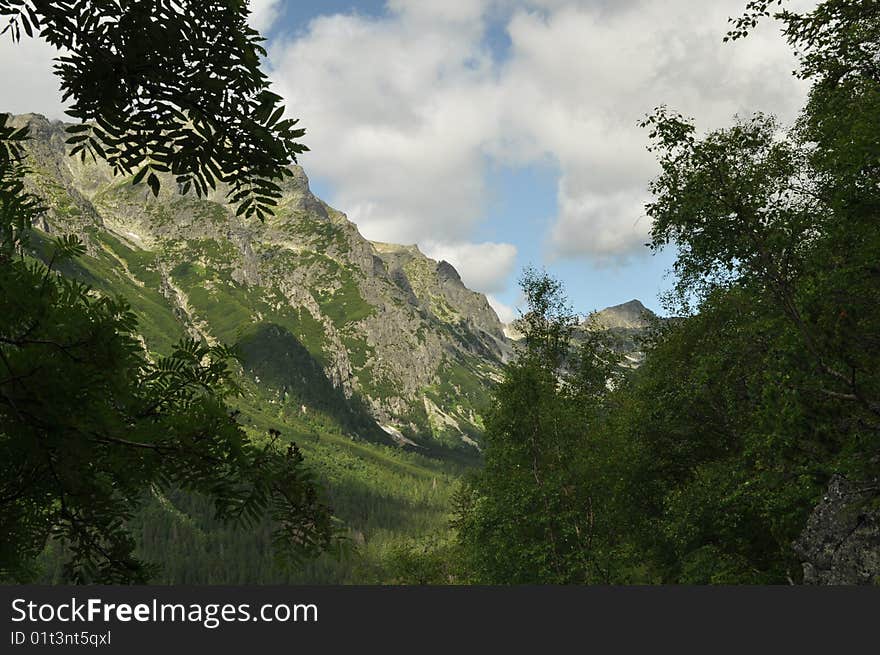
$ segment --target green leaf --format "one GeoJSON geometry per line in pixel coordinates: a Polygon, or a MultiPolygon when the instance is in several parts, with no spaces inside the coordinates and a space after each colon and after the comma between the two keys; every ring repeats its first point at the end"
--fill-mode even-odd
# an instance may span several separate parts
{"type": "Polygon", "coordinates": [[[156,173],[151,173],[147,179],[147,183],[152,191],[154,196],[158,196],[160,188],[160,183],[159,178],[154,174],[156,173]]]}
{"type": "Polygon", "coordinates": [[[150,170],[149,165],[144,165],[140,170],[134,177],[132,180],[132,185],[136,185],[139,184],[150,170]]]}

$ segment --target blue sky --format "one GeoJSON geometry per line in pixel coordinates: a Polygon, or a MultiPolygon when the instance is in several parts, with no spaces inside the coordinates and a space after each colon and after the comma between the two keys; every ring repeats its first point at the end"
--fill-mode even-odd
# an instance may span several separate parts
{"type": "MultiPolygon", "coordinates": [[[[267,36],[267,66],[276,91],[285,97],[289,115],[301,119],[311,151],[300,158],[316,194],[349,216],[368,239],[418,245],[426,254],[452,262],[470,287],[485,293],[504,321],[512,318],[520,301],[517,281],[524,265],[543,267],[564,282],[572,305],[581,313],[637,298],[658,311],[658,293],[671,285],[664,275],[673,261],[669,252],[653,257],[645,246],[651,225],[643,210],[656,165],[637,121],[661,103],[694,117],[701,129],[729,125],[735,113],[773,112],[789,123],[803,102],[806,86],[791,76],[795,61],[773,24],[764,25],[743,42],[722,44],[728,17],[742,12],[743,0],[482,0],[251,0],[252,24],[267,36]]],[[[15,93],[0,91],[0,109],[20,113],[34,111],[62,119],[63,110],[51,70],[52,49],[34,39],[15,45],[0,39],[0,76],[15,93]]],[[[796,10],[811,6],[815,0],[789,0],[796,10]]]]}

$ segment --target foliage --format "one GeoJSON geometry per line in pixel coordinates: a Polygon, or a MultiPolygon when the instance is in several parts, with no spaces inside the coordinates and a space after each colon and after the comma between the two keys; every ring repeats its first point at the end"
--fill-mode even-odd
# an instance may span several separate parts
{"type": "Polygon", "coordinates": [[[461,559],[458,550],[458,546],[447,536],[442,539],[432,536],[418,540],[405,541],[394,545],[386,557],[386,563],[388,574],[387,584],[434,585],[448,585],[460,582],[463,574],[460,568],[461,559]]]}
{"type": "MultiPolygon", "coordinates": [[[[277,432],[261,443],[250,441],[222,401],[233,389],[228,363],[232,354],[222,346],[209,347],[190,340],[181,342],[170,356],[149,362],[132,333],[137,324],[124,301],[91,296],[89,287],[60,276],[40,263],[20,259],[6,264],[0,277],[3,302],[0,327],[0,396],[2,467],[2,520],[4,528],[1,564],[4,577],[24,578],[49,536],[63,540],[71,551],[66,576],[77,581],[146,581],[151,569],[132,555],[134,544],[125,524],[150,488],[180,487],[209,495],[219,520],[251,526],[265,512],[277,521],[276,539],[295,558],[328,548],[336,533],[329,511],[318,499],[318,490],[295,445],[280,446],[277,432]]],[[[60,256],[81,247],[65,238],[57,251],[60,256]]]]}
{"type": "Polygon", "coordinates": [[[246,24],[249,12],[246,0],[224,0],[168,2],[156,0],[77,0],[69,3],[37,0],[0,0],[0,17],[8,18],[6,29],[17,42],[23,30],[29,38],[37,34],[61,51],[55,67],[64,99],[74,98],[68,114],[81,122],[68,128],[71,153],[106,160],[116,174],[133,175],[135,183],[145,180],[155,195],[160,191],[160,173],[171,174],[184,194],[192,187],[201,197],[222,182],[229,186],[228,195],[244,215],[264,218],[276,204],[281,188],[274,182],[291,174],[287,167],[306,147],[296,141],[305,134],[294,119],[284,119],[280,96],[269,91],[269,80],[260,67],[260,57],[265,55],[260,35],[246,24]]]}
{"type": "Polygon", "coordinates": [[[622,461],[616,467],[619,501],[615,518],[656,581],[697,583],[720,582],[758,583],[781,582],[798,574],[790,542],[799,533],[827,471],[829,454],[839,452],[847,436],[841,414],[811,402],[790,386],[792,371],[785,366],[791,344],[780,338],[787,324],[772,301],[761,301],[742,291],[718,290],[704,300],[697,315],[665,327],[640,370],[615,394],[613,411],[602,428],[603,438],[622,461]]]}
{"type": "Polygon", "coordinates": [[[880,79],[875,67],[848,69],[848,75],[830,77],[827,62],[839,55],[840,41],[858,35],[869,51],[880,16],[870,4],[826,2],[805,18],[781,13],[790,41],[803,47],[801,75],[817,79],[809,102],[795,128],[787,136],[780,133],[774,122],[759,115],[728,130],[719,130],[698,141],[689,122],[661,110],[647,120],[660,152],[661,176],[651,185],[657,200],[647,208],[654,221],[652,245],[655,249],[674,241],[680,252],[676,265],[681,289],[706,291],[698,280],[718,285],[720,269],[728,275],[726,282],[762,297],[771,296],[788,320],[817,382],[808,386],[818,393],[850,402],[874,425],[880,415],[880,395],[873,379],[875,350],[876,255],[880,240],[875,228],[880,199],[878,184],[880,146],[875,137],[853,130],[869,115],[874,126],[880,124],[880,79]],[[841,114],[840,95],[845,96],[855,110],[841,114]],[[842,31],[840,13],[846,5],[850,29],[842,31]]]}
{"type": "MultiPolygon", "coordinates": [[[[633,465],[623,472],[631,509],[621,517],[658,580],[698,583],[776,583],[797,580],[801,574],[791,546],[832,472],[873,479],[880,471],[877,437],[880,430],[880,321],[875,310],[880,297],[876,263],[880,245],[877,229],[880,149],[875,133],[880,121],[876,61],[879,15],[872,3],[829,0],[805,16],[786,11],[776,14],[801,59],[800,76],[815,81],[807,104],[795,126],[785,133],[774,119],[759,114],[698,138],[691,122],[662,108],[646,119],[662,171],[651,187],[656,199],[646,208],[653,219],[652,248],[675,245],[679,309],[687,314],[693,301],[697,313],[672,325],[649,353],[645,365],[619,400],[621,416],[608,424],[609,439],[628,452],[633,465]]],[[[757,17],[753,14],[736,22],[731,38],[743,37],[757,17]]],[[[766,16],[769,2],[751,2],[748,10],[766,16]]]]}
{"type": "MultiPolygon", "coordinates": [[[[408,451],[355,438],[329,415],[310,408],[306,415],[300,412],[300,402],[273,397],[264,386],[244,381],[245,393],[232,402],[241,412],[238,419],[250,437],[259,439],[273,425],[299,445],[337,518],[343,522],[349,541],[343,558],[330,551],[292,567],[278,561],[272,543],[274,524],[267,516],[245,531],[216,518],[211,498],[179,489],[151,490],[128,525],[136,544],[135,556],[161,566],[150,580],[152,584],[334,584],[418,583],[415,559],[424,553],[436,563],[423,568],[429,573],[443,557],[442,567],[454,572],[455,558],[446,550],[450,496],[463,469],[447,458],[427,457],[421,452],[408,451]]],[[[39,559],[38,583],[64,583],[63,566],[68,553],[55,541],[39,559]]]]}
{"type": "Polygon", "coordinates": [[[527,269],[521,283],[529,308],[519,323],[525,345],[517,360],[506,368],[503,379],[494,390],[492,404],[485,419],[485,467],[467,479],[457,497],[454,527],[473,582],[490,584],[597,582],[607,581],[601,546],[597,540],[596,510],[601,492],[593,483],[589,456],[594,447],[590,432],[600,413],[608,390],[607,379],[615,375],[616,358],[602,342],[588,339],[577,354],[570,351],[569,341],[577,318],[568,308],[559,283],[548,276],[527,269]]]}
{"type": "Polygon", "coordinates": [[[6,264],[25,240],[32,220],[43,210],[39,198],[24,188],[24,177],[28,171],[22,146],[28,137],[27,127],[16,129],[8,124],[9,114],[0,114],[0,265],[6,264]]]}
{"type": "MultiPolygon", "coordinates": [[[[533,308],[523,321],[527,349],[498,386],[487,425],[486,468],[470,480],[459,496],[456,526],[470,577],[479,582],[580,582],[589,581],[741,584],[797,582],[801,569],[791,546],[833,472],[873,480],[880,474],[880,318],[876,311],[880,296],[878,216],[880,212],[880,79],[877,66],[880,16],[875,2],[827,0],[806,15],[782,10],[774,15],[802,62],[798,75],[814,82],[808,103],[795,125],[786,131],[773,117],[758,114],[700,136],[689,119],[662,107],[645,119],[661,169],[651,186],[652,249],[676,248],[676,285],[669,307],[683,315],[656,328],[642,368],[618,378],[588,358],[593,384],[561,375],[571,323],[555,281],[526,277],[526,294],[533,308]],[[589,549],[573,537],[589,534],[589,549]],[[578,402],[571,402],[571,390],[583,390],[578,402]]],[[[743,38],[769,11],[772,2],[750,2],[745,15],[734,22],[728,38],[743,38]]]]}

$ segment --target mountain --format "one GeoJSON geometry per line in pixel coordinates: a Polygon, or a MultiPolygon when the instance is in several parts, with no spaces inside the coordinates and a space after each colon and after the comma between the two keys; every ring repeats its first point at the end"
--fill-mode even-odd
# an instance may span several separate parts
{"type": "Polygon", "coordinates": [[[623,356],[620,366],[630,369],[638,368],[645,361],[644,342],[653,324],[664,320],[645,307],[638,299],[606,308],[592,313],[580,324],[575,332],[575,339],[582,339],[586,332],[605,331],[612,335],[613,348],[623,356]]]}
{"type": "Polygon", "coordinates": [[[13,124],[31,126],[29,185],[45,199],[49,209],[38,228],[36,246],[44,235],[75,233],[85,241],[88,253],[67,271],[104,292],[123,294],[137,314],[145,347],[152,353],[166,352],[183,335],[238,345],[249,380],[273,401],[305,413],[326,412],[355,435],[425,448],[440,447],[476,452],[481,426],[479,412],[487,399],[488,386],[511,351],[501,323],[484,296],[467,289],[453,265],[428,258],[415,247],[369,242],[346,216],[312,194],[304,169],[292,166],[293,176],[285,181],[276,214],[264,222],[236,217],[221,188],[205,199],[179,194],[173,179],[167,176],[157,199],[146,186],[113,176],[108,166],[66,156],[64,125],[33,114],[15,117],[13,124]]]}
{"type": "Polygon", "coordinates": [[[645,307],[639,300],[632,300],[625,303],[609,307],[594,313],[589,318],[599,329],[643,329],[649,327],[656,315],[645,307]]]}
{"type": "MultiPolygon", "coordinates": [[[[632,300],[625,303],[605,308],[591,313],[575,327],[572,336],[573,344],[583,343],[589,333],[599,331],[610,333],[612,347],[624,357],[620,365],[630,369],[637,368],[643,363],[645,355],[643,351],[644,341],[654,323],[668,320],[659,317],[637,300],[632,300]]],[[[517,344],[524,336],[518,328],[518,321],[503,325],[504,333],[515,349],[517,344]]]]}

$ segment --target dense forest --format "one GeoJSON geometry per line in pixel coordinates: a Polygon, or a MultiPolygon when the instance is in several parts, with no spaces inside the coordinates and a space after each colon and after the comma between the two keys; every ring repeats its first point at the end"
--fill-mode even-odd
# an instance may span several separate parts
{"type": "MultiPolygon", "coordinates": [[[[524,336],[484,409],[481,461],[351,438],[351,409],[329,389],[324,409],[305,416],[241,373],[239,349],[184,338],[157,359],[143,351],[134,314],[124,298],[100,294],[71,274],[86,248],[72,235],[49,239],[36,228],[44,200],[25,185],[27,131],[0,122],[0,575],[3,581],[215,583],[336,582],[435,584],[782,584],[803,582],[802,558],[793,546],[835,475],[873,489],[858,512],[876,512],[880,471],[880,229],[880,10],[873,1],[826,0],[808,13],[790,12],[769,1],[750,2],[725,39],[744,39],[759,21],[777,21],[799,60],[798,75],[812,84],[807,103],[790,127],[760,112],[704,134],[685,116],[660,106],[642,122],[661,169],[650,185],[651,250],[673,249],[675,288],[664,301],[674,320],[658,321],[643,340],[644,364],[625,368],[613,334],[599,331],[574,339],[580,318],[568,304],[562,284],[539,270],[525,270],[520,283],[528,306],[515,327],[524,336]]],[[[72,51],[59,68],[63,90],[75,100],[68,142],[80,157],[93,156],[157,194],[164,175],[203,196],[222,181],[239,214],[258,222],[271,215],[302,136],[259,69],[260,35],[247,27],[245,3],[208,3],[182,15],[167,7],[165,37],[152,33],[152,16],[135,12],[122,22],[109,2],[100,22],[80,20],[79,4],[0,2],[0,16],[11,17],[16,38],[38,29],[52,43],[72,51]],[[123,66],[125,78],[111,95],[96,57],[99,42],[116,44],[120,52],[203,64],[204,78],[157,66],[123,66]],[[168,39],[176,30],[181,34],[228,33],[228,51],[213,51],[194,38],[168,39]]]]}

